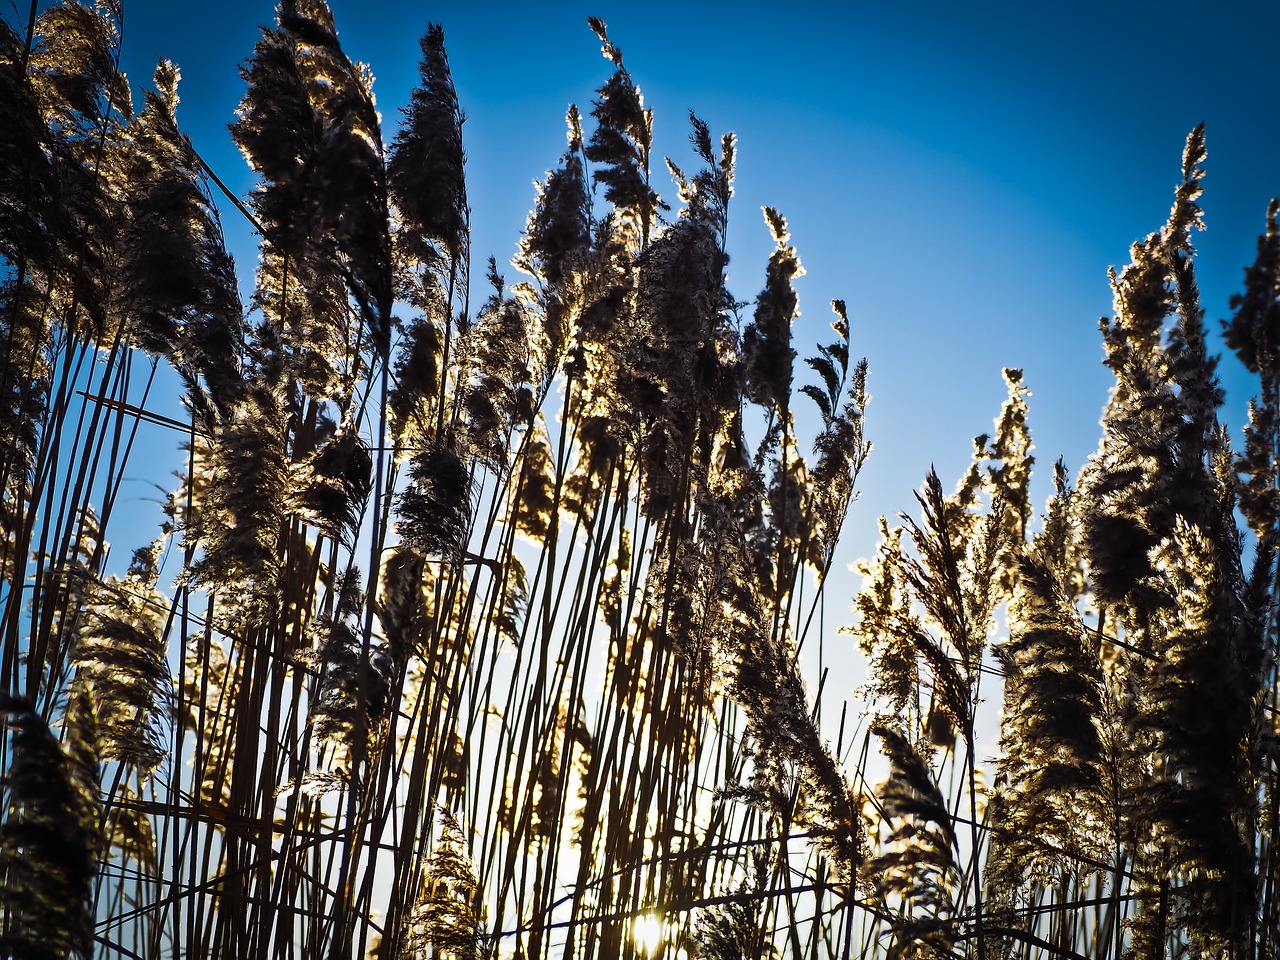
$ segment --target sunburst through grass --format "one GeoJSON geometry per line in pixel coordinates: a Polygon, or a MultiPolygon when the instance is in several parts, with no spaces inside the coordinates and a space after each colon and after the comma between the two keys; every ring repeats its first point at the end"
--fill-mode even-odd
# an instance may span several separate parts
{"type": "Polygon", "coordinates": [[[1190,135],[1170,217],[1112,278],[1116,314],[1101,331],[1115,382],[1098,449],[1075,480],[1061,463],[1044,522],[1033,517],[1029,391],[1020,369],[1005,370],[1008,399],[952,492],[932,470],[900,526],[885,521],[850,632],[871,663],[866,703],[839,703],[824,646],[848,599],[835,594],[840,540],[868,454],[869,366],[854,359],[856,319],[836,300],[831,331],[796,365],[799,255],[782,212],[763,211],[772,251],[754,303],[726,286],[737,141],[690,114],[690,152],[655,175],[655,116],[603,21],[589,20],[606,60],[590,111],[568,107],[566,149],[538,185],[509,284],[490,260],[487,298],[474,300],[462,109],[438,24],[424,34],[418,84],[389,138],[365,66],[348,59],[325,0],[283,0],[240,70],[246,92],[230,129],[258,181],[235,211],[261,238],[251,312],[244,312],[203,163],[179,128],[178,69],[162,62],[136,115],[119,69],[121,6],[61,0],[38,13],[29,37],[0,22],[0,493],[0,723],[0,947],[16,957],[394,958],[699,957],[1268,957],[1277,938],[1276,549],[1280,366],[1272,333],[1280,269],[1274,203],[1226,339],[1261,380],[1241,458],[1228,446],[1198,299],[1191,236],[1199,227],[1204,131],[1190,135]],[[132,440],[140,416],[170,427],[186,461],[158,532],[109,528],[142,548],[126,574],[109,564],[105,538],[126,470],[148,466],[132,440]],[[163,364],[177,373],[182,409],[152,413],[142,398],[163,364]],[[982,726],[1004,683],[999,734],[982,726]],[[1247,558],[1236,506],[1254,532],[1247,558]]]}

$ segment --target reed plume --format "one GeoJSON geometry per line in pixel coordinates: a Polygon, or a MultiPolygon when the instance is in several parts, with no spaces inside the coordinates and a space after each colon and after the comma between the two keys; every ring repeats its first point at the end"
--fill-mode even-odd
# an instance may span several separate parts
{"type": "Polygon", "coordinates": [[[1042,522],[1032,506],[1029,382],[1010,366],[1005,404],[950,493],[931,468],[910,516],[882,524],[851,631],[867,656],[866,706],[838,701],[845,678],[828,635],[844,530],[870,450],[867,361],[853,361],[850,311],[837,299],[830,334],[802,351],[800,257],[781,212],[765,208],[769,261],[754,301],[735,297],[727,268],[738,141],[689,113],[689,159],[666,157],[667,188],[653,171],[660,130],[602,20],[591,19],[608,71],[589,111],[567,110],[567,141],[536,189],[508,284],[491,257],[488,296],[473,310],[464,115],[439,24],[426,26],[416,86],[386,147],[369,69],[348,59],[324,0],[283,0],[241,70],[246,89],[231,132],[259,182],[241,211],[262,236],[251,314],[246,317],[202,162],[179,126],[177,67],[162,61],[135,117],[118,67],[121,8],[61,2],[39,14],[31,38],[0,24],[0,570],[0,672],[4,814],[0,824],[0,939],[15,956],[88,956],[94,945],[127,955],[354,957],[925,956],[975,957],[1266,956],[1278,927],[1275,594],[1277,378],[1269,330],[1276,296],[1276,204],[1225,336],[1262,383],[1240,459],[1227,444],[1193,263],[1205,140],[1191,133],[1170,218],[1112,278],[1117,309],[1102,333],[1115,384],[1097,453],[1074,479],[1060,463],[1042,522]],[[187,459],[158,536],[123,573],[107,549],[138,421],[174,429],[187,459]],[[177,375],[187,413],[157,414],[149,376],[177,375]],[[1255,533],[1254,567],[1246,571],[1237,505],[1255,533]],[[1003,700],[998,744],[984,701],[1003,700]]]}
{"type": "Polygon", "coordinates": [[[60,744],[43,719],[24,700],[7,695],[0,700],[10,745],[3,782],[6,799],[4,819],[0,824],[0,904],[3,908],[0,944],[6,954],[24,960],[54,960],[72,956],[86,960],[92,955],[94,938],[93,891],[99,848],[98,765],[92,709],[82,688],[72,692],[66,714],[65,744],[60,744]]]}

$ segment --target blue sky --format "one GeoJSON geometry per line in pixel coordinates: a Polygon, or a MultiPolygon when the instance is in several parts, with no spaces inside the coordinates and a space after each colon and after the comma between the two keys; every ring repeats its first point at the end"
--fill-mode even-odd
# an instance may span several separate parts
{"type": "MultiPolygon", "coordinates": [[[[738,184],[731,220],[731,289],[746,301],[760,290],[770,242],[758,208],[773,205],[785,214],[807,273],[798,283],[803,314],[795,329],[801,356],[827,334],[830,298],[847,299],[853,324],[853,352],[870,360],[872,457],[846,532],[852,556],[872,550],[876,516],[913,508],[911,493],[933,462],[948,488],[964,469],[974,435],[989,430],[1004,395],[1001,366],[1024,367],[1038,462],[1036,504],[1044,502],[1052,462],[1061,454],[1074,471],[1098,445],[1097,420],[1109,388],[1096,321],[1112,307],[1106,269],[1127,262],[1129,244],[1161,225],[1171,202],[1186,133],[1205,121],[1209,152],[1198,268],[1207,320],[1214,331],[1253,254],[1269,198],[1280,193],[1280,87],[1274,78],[1274,38],[1280,35],[1280,4],[1154,2],[835,4],[440,4],[331,0],[347,54],[370,64],[389,142],[416,74],[417,40],[429,20],[441,21],[463,109],[478,278],[489,253],[508,261],[533,197],[532,185],[563,151],[563,115],[570,101],[586,110],[610,69],[585,21],[589,14],[603,17],[656,117],[657,152],[691,166],[686,115],[691,107],[718,133],[732,129],[739,136],[738,184]]],[[[225,130],[244,88],[236,70],[274,9],[261,0],[192,5],[126,0],[124,65],[135,85],[146,83],[158,55],[182,68],[180,120],[203,156],[232,188],[246,194],[254,182],[225,130]]],[[[1232,357],[1220,369],[1229,394],[1228,420],[1237,434],[1252,384],[1232,357]]],[[[224,219],[246,285],[255,260],[253,238],[233,210],[224,219]]],[[[659,166],[658,189],[675,196],[659,166]]]]}

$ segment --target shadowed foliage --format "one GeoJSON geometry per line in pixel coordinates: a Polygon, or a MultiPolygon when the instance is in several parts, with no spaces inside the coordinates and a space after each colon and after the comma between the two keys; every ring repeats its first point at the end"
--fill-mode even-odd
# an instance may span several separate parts
{"type": "Polygon", "coordinates": [[[1096,453],[1074,477],[1060,460],[1043,517],[1032,500],[1031,385],[1017,367],[1004,369],[1007,398],[951,492],[933,468],[896,526],[884,518],[859,591],[848,590],[840,541],[871,451],[869,375],[845,300],[818,344],[799,348],[802,264],[782,211],[764,208],[769,255],[752,301],[731,292],[728,249],[738,141],[689,112],[686,144],[654,172],[664,133],[601,19],[588,20],[607,62],[588,111],[566,108],[567,144],[536,186],[507,284],[492,256],[473,310],[470,200],[493,192],[468,186],[463,115],[439,24],[425,25],[416,89],[385,131],[370,69],[349,59],[324,0],[283,0],[240,69],[245,91],[230,131],[258,183],[226,216],[261,241],[247,313],[202,161],[180,127],[177,66],[161,60],[135,117],[118,65],[123,9],[63,0],[37,11],[30,37],[0,18],[0,953],[20,958],[402,958],[877,957],[1029,960],[1203,957],[1270,960],[1280,936],[1277,602],[1280,246],[1274,200],[1223,337],[1260,381],[1240,454],[1230,448],[1196,280],[1192,236],[1202,226],[1203,128],[1189,136],[1169,218],[1110,279],[1116,305],[1101,334],[1114,384],[1096,453]],[[138,530],[119,506],[125,479],[170,470],[163,441],[141,439],[142,422],[170,439],[177,470],[158,531],[138,530]],[[853,647],[868,663],[859,701],[844,699],[853,647]],[[108,537],[142,546],[127,569],[113,558],[108,537]],[[831,630],[849,598],[855,624],[831,630]]]}

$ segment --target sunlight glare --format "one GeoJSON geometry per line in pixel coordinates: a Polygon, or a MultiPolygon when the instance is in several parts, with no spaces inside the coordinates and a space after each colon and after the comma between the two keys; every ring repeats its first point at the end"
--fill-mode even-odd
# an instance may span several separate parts
{"type": "Polygon", "coordinates": [[[631,936],[638,950],[645,955],[654,955],[665,939],[665,933],[663,920],[657,913],[649,912],[635,918],[632,923],[631,936]]]}

